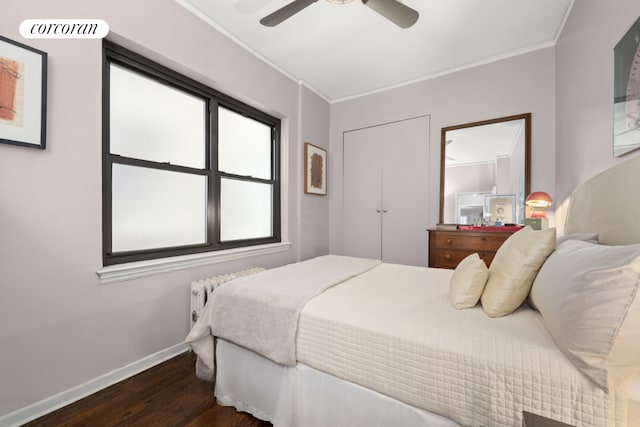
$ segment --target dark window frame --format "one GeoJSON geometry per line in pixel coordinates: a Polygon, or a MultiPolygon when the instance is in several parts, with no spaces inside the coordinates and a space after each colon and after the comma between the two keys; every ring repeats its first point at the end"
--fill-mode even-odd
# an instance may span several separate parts
{"type": "Polygon", "coordinates": [[[280,177],[280,120],[144,57],[104,39],[103,44],[102,134],[103,206],[102,230],[103,238],[103,265],[109,265],[229,249],[281,242],[280,177]],[[195,168],[126,157],[110,153],[110,63],[112,63],[203,99],[208,106],[208,119],[206,123],[205,164],[203,169],[195,168]],[[207,176],[207,239],[203,244],[112,253],[112,201],[111,192],[113,163],[207,176]],[[270,180],[236,175],[219,171],[217,163],[218,153],[218,107],[223,107],[271,127],[271,149],[272,175],[270,180]],[[272,208],[272,236],[260,238],[220,242],[220,184],[222,178],[269,184],[273,187],[272,208]]]}

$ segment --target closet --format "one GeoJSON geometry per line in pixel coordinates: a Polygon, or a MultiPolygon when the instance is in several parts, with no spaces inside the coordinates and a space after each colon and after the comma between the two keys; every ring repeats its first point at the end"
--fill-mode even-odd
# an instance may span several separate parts
{"type": "Polygon", "coordinates": [[[428,257],[428,242],[426,230],[428,226],[428,198],[429,116],[425,116],[352,131],[344,132],[344,224],[343,247],[345,255],[380,259],[384,262],[426,266],[428,257]]]}

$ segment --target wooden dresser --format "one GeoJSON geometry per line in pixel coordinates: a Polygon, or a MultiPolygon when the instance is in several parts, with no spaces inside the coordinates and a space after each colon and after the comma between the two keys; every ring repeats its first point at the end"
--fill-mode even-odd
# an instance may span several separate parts
{"type": "Polygon", "coordinates": [[[490,265],[498,249],[507,238],[516,231],[510,230],[494,231],[449,230],[429,229],[429,258],[428,263],[429,267],[455,269],[459,262],[469,255],[477,252],[487,265],[490,265]]]}

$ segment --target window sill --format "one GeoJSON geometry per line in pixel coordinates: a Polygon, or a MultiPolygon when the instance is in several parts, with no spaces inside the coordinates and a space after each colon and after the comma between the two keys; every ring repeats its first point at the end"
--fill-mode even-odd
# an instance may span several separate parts
{"type": "Polygon", "coordinates": [[[270,254],[287,251],[291,248],[292,244],[288,242],[277,243],[239,248],[181,256],[158,259],[115,265],[104,267],[97,271],[100,284],[105,284],[131,280],[154,275],[196,267],[242,259],[257,256],[270,254]]]}

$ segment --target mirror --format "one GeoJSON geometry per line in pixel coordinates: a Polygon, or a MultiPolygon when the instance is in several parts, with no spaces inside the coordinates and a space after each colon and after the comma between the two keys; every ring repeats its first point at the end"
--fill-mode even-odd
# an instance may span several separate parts
{"type": "Polygon", "coordinates": [[[524,202],[530,190],[531,113],[523,114],[442,128],[441,141],[440,223],[480,225],[524,224],[525,207],[524,202]]]}

